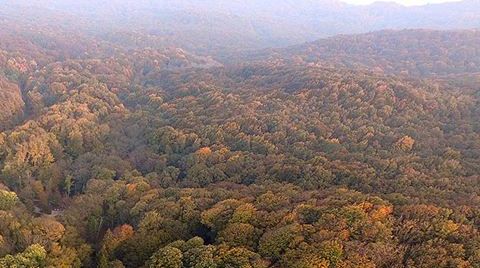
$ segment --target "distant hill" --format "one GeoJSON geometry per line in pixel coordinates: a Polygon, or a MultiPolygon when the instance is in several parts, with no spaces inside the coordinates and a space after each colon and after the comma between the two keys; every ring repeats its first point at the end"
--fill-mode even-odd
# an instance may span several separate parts
{"type": "Polygon", "coordinates": [[[353,35],[342,35],[313,42],[282,49],[273,49],[249,54],[244,60],[249,61],[254,60],[285,61],[298,64],[317,65],[354,69],[366,69],[377,73],[398,74],[418,77],[469,74],[480,72],[480,30],[446,31],[422,30],[406,30],[398,31],[386,30],[372,33],[353,35]]]}
{"type": "Polygon", "coordinates": [[[441,29],[475,28],[480,26],[480,1],[476,0],[414,7],[405,7],[397,4],[385,3],[377,3],[366,6],[353,6],[334,0],[315,1],[311,0],[275,0],[259,1],[253,0],[239,1],[207,0],[203,1],[193,0],[174,1],[170,0],[149,1],[145,0],[135,1],[128,0],[100,1],[83,0],[77,1],[41,0],[25,1],[3,0],[0,10],[0,17],[22,16],[22,18],[33,18],[37,20],[47,17],[58,18],[58,14],[64,14],[64,27],[74,27],[96,32],[104,40],[116,42],[122,45],[152,47],[175,46],[202,53],[217,52],[232,52],[270,47],[286,46],[339,34],[349,34],[388,29],[422,28],[441,29]]]}

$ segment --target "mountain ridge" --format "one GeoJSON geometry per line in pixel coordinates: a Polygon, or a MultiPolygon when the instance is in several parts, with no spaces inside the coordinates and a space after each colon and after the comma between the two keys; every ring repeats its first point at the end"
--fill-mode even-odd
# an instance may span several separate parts
{"type": "MultiPolygon", "coordinates": [[[[5,8],[10,8],[11,12],[22,7],[30,7],[30,12],[36,12],[31,7],[40,7],[54,12],[65,12],[80,19],[88,30],[98,32],[100,36],[114,33],[123,27],[128,26],[132,32],[150,32],[144,38],[152,40],[148,44],[179,46],[192,51],[207,54],[211,51],[216,54],[220,52],[224,53],[272,47],[280,47],[340,34],[352,34],[379,30],[389,28],[395,29],[412,28],[450,29],[463,28],[480,28],[480,1],[476,0],[411,7],[403,7],[396,5],[373,4],[368,6],[355,6],[336,1],[316,1],[304,0],[300,2],[291,0],[269,1],[265,2],[256,0],[227,2],[220,0],[196,1],[191,0],[179,1],[164,0],[160,1],[136,1],[118,0],[114,3],[105,1],[90,5],[91,1],[60,1],[56,0],[18,1],[4,0],[5,8]]],[[[31,17],[39,16],[33,13],[31,17]]]]}

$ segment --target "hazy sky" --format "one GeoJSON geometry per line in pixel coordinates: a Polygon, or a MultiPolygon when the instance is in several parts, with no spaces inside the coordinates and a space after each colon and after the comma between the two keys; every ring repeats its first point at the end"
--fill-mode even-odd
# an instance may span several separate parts
{"type": "MultiPolygon", "coordinates": [[[[395,2],[404,5],[408,6],[417,5],[423,5],[431,3],[435,3],[450,2],[457,1],[455,0],[381,0],[384,2],[395,2]]],[[[352,4],[361,4],[359,5],[374,3],[372,2],[376,2],[379,0],[341,0],[343,1],[352,4]]]]}

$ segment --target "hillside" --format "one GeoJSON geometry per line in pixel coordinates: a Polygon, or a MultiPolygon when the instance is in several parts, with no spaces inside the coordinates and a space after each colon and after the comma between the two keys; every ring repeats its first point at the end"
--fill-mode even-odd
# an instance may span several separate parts
{"type": "Polygon", "coordinates": [[[0,135],[0,178],[6,189],[1,191],[2,225],[2,254],[13,254],[0,259],[0,264],[8,266],[33,252],[53,268],[65,262],[75,267],[162,267],[173,256],[188,267],[205,262],[222,267],[237,267],[241,263],[255,267],[313,267],[308,265],[339,265],[356,268],[359,262],[368,266],[401,267],[403,262],[422,267],[435,267],[445,262],[467,266],[477,262],[479,196],[477,183],[480,166],[480,151],[478,95],[465,91],[449,90],[438,84],[355,70],[266,62],[225,67],[182,50],[141,50],[125,53],[122,48],[106,58],[77,58],[49,61],[50,50],[38,47],[40,66],[30,65],[16,81],[23,87],[29,119],[0,135]],[[46,217],[52,209],[62,209],[58,218],[46,217]],[[44,215],[31,214],[37,207],[44,215]]]}
{"type": "Polygon", "coordinates": [[[0,130],[12,125],[23,115],[24,104],[20,90],[17,85],[13,84],[9,82],[4,78],[0,77],[0,130]]]}
{"type": "Polygon", "coordinates": [[[65,28],[81,29],[96,33],[101,39],[123,45],[150,47],[180,47],[193,52],[204,54],[230,55],[239,51],[291,45],[339,34],[348,34],[389,29],[419,28],[440,29],[480,28],[480,1],[475,0],[415,7],[408,7],[392,4],[378,3],[367,6],[353,6],[334,0],[323,0],[319,1],[305,0],[232,1],[214,0],[203,1],[191,0],[175,1],[169,0],[151,1],[143,0],[139,1],[123,0],[110,1],[72,0],[37,0],[33,1],[17,0],[4,0],[0,15],[5,18],[16,17],[17,22],[29,17],[37,22],[56,21],[65,28]],[[23,14],[19,18],[14,14],[23,14]]]}
{"type": "Polygon", "coordinates": [[[480,30],[449,31],[417,30],[403,30],[401,31],[383,31],[357,35],[342,35],[283,49],[268,50],[247,54],[242,61],[284,61],[292,64],[325,66],[341,68],[367,70],[379,73],[418,77],[425,77],[468,74],[480,73],[480,30]]]}
{"type": "Polygon", "coordinates": [[[475,1],[410,8],[388,4],[354,7],[334,1],[279,1],[271,11],[272,1],[192,1],[126,1],[0,0],[0,91],[0,267],[45,268],[67,267],[106,268],[388,268],[477,267],[480,263],[480,63],[479,30],[389,30],[353,35],[340,35],[294,46],[247,52],[252,49],[305,40],[320,35],[382,27],[388,22],[407,23],[406,15],[418,14],[416,26],[476,26],[475,1]],[[322,32],[330,22],[338,26],[328,33],[322,32]],[[345,21],[328,16],[345,15],[345,21]],[[458,17],[472,20],[448,22],[458,17]],[[362,24],[360,17],[371,22],[362,24]]]}

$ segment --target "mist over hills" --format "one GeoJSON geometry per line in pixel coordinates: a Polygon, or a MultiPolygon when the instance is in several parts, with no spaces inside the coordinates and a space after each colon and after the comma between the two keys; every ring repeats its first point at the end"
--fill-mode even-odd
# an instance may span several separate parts
{"type": "MultiPolygon", "coordinates": [[[[474,0],[414,7],[406,7],[391,3],[376,3],[366,6],[356,6],[333,0],[314,1],[310,0],[290,1],[292,0],[266,1],[183,0],[179,1],[166,0],[152,1],[143,0],[139,1],[120,0],[110,1],[65,1],[51,0],[17,1],[3,0],[3,10],[29,7],[26,15],[31,12],[31,19],[37,19],[34,11],[45,10],[64,13],[71,17],[65,20],[79,19],[84,22],[84,27],[97,33],[106,40],[132,45],[141,43],[146,46],[156,46],[168,44],[203,53],[210,51],[225,52],[291,45],[338,34],[358,33],[386,29],[422,28],[441,29],[473,28],[480,27],[480,1],[474,0]],[[128,32],[124,32],[126,25],[132,31],[142,32],[143,36],[140,40],[133,40],[128,32]]],[[[41,16],[48,16],[49,12],[42,12],[41,16]]]]}

